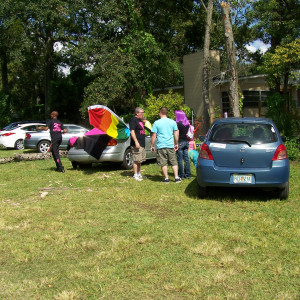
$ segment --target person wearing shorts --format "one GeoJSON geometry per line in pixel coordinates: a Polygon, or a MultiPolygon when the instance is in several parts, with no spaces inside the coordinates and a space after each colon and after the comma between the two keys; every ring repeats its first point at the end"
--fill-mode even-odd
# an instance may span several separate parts
{"type": "Polygon", "coordinates": [[[152,133],[151,140],[151,151],[154,152],[155,150],[154,145],[157,138],[156,146],[157,150],[157,164],[161,167],[164,178],[161,182],[168,183],[170,182],[168,176],[168,164],[170,164],[172,168],[174,175],[176,183],[181,182],[181,178],[178,175],[178,167],[176,155],[176,151],[178,150],[178,142],[179,134],[177,125],[175,121],[167,117],[168,111],[166,107],[162,107],[159,112],[160,119],[154,122],[151,132],[152,133]]]}
{"type": "Polygon", "coordinates": [[[134,173],[133,178],[138,181],[142,181],[143,180],[143,176],[141,174],[140,170],[142,162],[146,161],[145,142],[145,132],[143,120],[144,120],[143,113],[144,115],[144,111],[141,107],[136,107],[135,112],[135,116],[131,118],[129,124],[131,139],[131,143],[130,143],[132,151],[133,157],[133,169],[134,173]]]}

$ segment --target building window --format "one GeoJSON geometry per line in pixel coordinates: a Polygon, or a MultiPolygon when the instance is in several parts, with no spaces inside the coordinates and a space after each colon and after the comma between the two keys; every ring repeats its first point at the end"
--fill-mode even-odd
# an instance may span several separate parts
{"type": "MultiPolygon", "coordinates": [[[[268,97],[269,93],[268,91],[252,91],[244,90],[243,93],[243,108],[255,108],[266,107],[266,98],[268,97]]],[[[230,112],[231,108],[229,99],[228,92],[222,92],[222,103],[223,113],[226,112],[230,112]]]]}
{"type": "Polygon", "coordinates": [[[222,111],[224,115],[225,112],[230,113],[231,109],[230,108],[230,103],[229,99],[228,92],[222,92],[222,111]]]}
{"type": "Polygon", "coordinates": [[[251,108],[266,107],[266,99],[268,95],[268,92],[266,91],[248,91],[244,90],[243,93],[244,98],[243,99],[243,107],[247,108],[251,108]]]}

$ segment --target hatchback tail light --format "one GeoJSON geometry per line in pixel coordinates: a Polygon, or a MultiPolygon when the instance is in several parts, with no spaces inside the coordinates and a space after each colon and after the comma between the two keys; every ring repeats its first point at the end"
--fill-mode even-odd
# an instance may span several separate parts
{"type": "Polygon", "coordinates": [[[28,133],[26,133],[26,135],[25,139],[30,139],[31,137],[32,136],[28,133]]]}
{"type": "Polygon", "coordinates": [[[0,135],[2,136],[9,136],[14,134],[16,133],[14,133],[10,132],[12,133],[6,133],[0,135]]]}
{"type": "Polygon", "coordinates": [[[209,160],[213,160],[213,157],[211,152],[207,144],[203,143],[201,147],[200,154],[199,153],[200,158],[209,160]]]}
{"type": "Polygon", "coordinates": [[[287,151],[285,146],[283,145],[285,144],[280,144],[277,148],[272,159],[272,161],[287,159],[288,155],[287,157],[287,151]]]}
{"type": "Polygon", "coordinates": [[[112,138],[112,139],[109,140],[107,146],[116,146],[117,145],[117,141],[116,140],[112,138]]]}

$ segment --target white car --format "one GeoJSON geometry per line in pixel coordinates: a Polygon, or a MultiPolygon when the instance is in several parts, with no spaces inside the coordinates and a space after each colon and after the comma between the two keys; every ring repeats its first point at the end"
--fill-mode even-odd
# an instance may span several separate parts
{"type": "MultiPolygon", "coordinates": [[[[27,133],[26,136],[24,143],[24,148],[27,149],[35,149],[40,153],[45,153],[49,151],[51,143],[50,130],[44,131],[45,130],[40,130],[37,132],[31,133],[27,133]]],[[[64,124],[64,128],[66,129],[66,134],[65,132],[62,136],[62,142],[59,148],[61,150],[67,150],[68,148],[70,138],[82,136],[89,130],[81,126],[73,124],[64,124]]]]}
{"type": "Polygon", "coordinates": [[[24,141],[26,134],[26,133],[33,132],[37,132],[39,126],[45,126],[45,123],[39,122],[25,123],[21,123],[18,122],[14,123],[10,126],[5,127],[4,130],[0,131],[0,146],[2,146],[8,148],[13,148],[19,150],[20,150],[24,149],[24,141]]]}

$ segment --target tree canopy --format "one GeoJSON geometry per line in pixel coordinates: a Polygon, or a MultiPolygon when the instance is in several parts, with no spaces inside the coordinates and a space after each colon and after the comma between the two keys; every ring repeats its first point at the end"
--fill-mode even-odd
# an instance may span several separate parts
{"type": "MultiPolygon", "coordinates": [[[[137,105],[144,105],[146,100],[155,88],[178,85],[183,83],[183,56],[203,48],[206,17],[207,0],[108,0],[104,1],[88,0],[65,1],[61,0],[12,0],[0,2],[0,47],[1,81],[0,106],[1,122],[17,119],[46,119],[50,110],[59,108],[61,116],[67,121],[78,122],[82,116],[86,116],[86,107],[92,104],[107,104],[119,114],[126,114],[137,105]],[[60,72],[61,68],[69,69],[69,73],[60,72]]],[[[299,36],[299,4],[297,0],[282,1],[278,0],[267,1],[231,0],[232,22],[238,58],[239,72],[256,72],[260,70],[255,66],[262,61],[260,55],[250,55],[245,48],[248,43],[258,38],[272,45],[272,54],[277,46],[290,47],[299,36]]],[[[224,40],[220,5],[219,1],[215,1],[212,16],[210,48],[220,50],[224,54],[224,40]]],[[[222,61],[226,62],[226,57],[222,56],[222,61]]],[[[271,60],[265,59],[266,64],[271,60]]]]}

